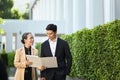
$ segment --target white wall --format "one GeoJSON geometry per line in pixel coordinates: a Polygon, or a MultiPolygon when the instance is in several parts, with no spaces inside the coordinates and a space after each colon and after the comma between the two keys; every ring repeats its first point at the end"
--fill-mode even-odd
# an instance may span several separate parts
{"type": "Polygon", "coordinates": [[[120,19],[120,0],[115,0],[115,17],[116,19],[120,19]]]}
{"type": "Polygon", "coordinates": [[[120,0],[36,0],[36,4],[33,5],[33,7],[32,12],[36,14],[37,14],[38,10],[39,12],[40,10],[39,15],[32,15],[34,21],[35,20],[56,20],[63,21],[65,24],[65,32],[66,34],[70,34],[77,31],[78,30],[80,30],[84,28],[90,28],[90,29],[94,27],[95,26],[108,22],[112,21],[116,19],[120,19],[120,12],[119,8],[120,0]],[[40,8],[35,9],[36,6],[39,6],[40,8]]]}
{"type": "Polygon", "coordinates": [[[50,23],[56,23],[54,24],[58,25],[58,33],[61,34],[70,34],[77,31],[78,30],[80,30],[84,28],[90,28],[90,29],[94,27],[95,26],[108,22],[112,21],[116,19],[120,19],[120,8],[119,10],[120,4],[120,0],[34,0],[37,2],[32,2],[31,9],[33,11],[29,11],[32,12],[31,15],[32,20],[20,20],[22,21],[16,20],[6,20],[6,23],[3,25],[2,26],[6,33],[6,38],[8,42],[6,42],[6,50],[8,51],[12,50],[11,48],[12,34],[15,33],[17,34],[17,48],[21,46],[20,39],[21,41],[21,34],[25,32],[31,32],[34,34],[40,33],[41,34],[45,34],[45,27],[50,23]]]}
{"type": "MultiPolygon", "coordinates": [[[[17,37],[16,45],[16,49],[21,47],[22,45],[21,41],[21,37],[24,32],[32,32],[32,33],[35,37],[35,34],[44,34],[45,36],[46,32],[45,29],[47,25],[53,23],[57,25],[58,29],[58,34],[63,34],[65,33],[65,29],[64,22],[60,21],[39,21],[35,20],[37,21],[29,20],[5,20],[5,23],[1,25],[0,25],[3,29],[5,31],[6,37],[6,42],[5,40],[6,44],[6,51],[8,52],[12,51],[13,36],[13,33],[16,33],[16,39],[17,37]]],[[[0,41],[2,40],[1,35],[0,38],[1,40],[0,41]]]]}

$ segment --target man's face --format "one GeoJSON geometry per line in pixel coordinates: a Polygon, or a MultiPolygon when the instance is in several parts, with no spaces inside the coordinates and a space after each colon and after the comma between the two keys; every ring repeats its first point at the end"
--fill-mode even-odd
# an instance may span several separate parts
{"type": "Polygon", "coordinates": [[[54,40],[56,37],[56,32],[55,32],[51,30],[46,30],[47,35],[50,40],[54,40]]]}

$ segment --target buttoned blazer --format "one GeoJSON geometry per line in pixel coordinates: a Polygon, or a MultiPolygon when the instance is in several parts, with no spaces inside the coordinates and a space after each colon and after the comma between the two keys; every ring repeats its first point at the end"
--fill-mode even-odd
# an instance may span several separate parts
{"type": "MultiPolygon", "coordinates": [[[[45,75],[48,74],[52,75],[52,71],[54,75],[54,71],[55,72],[62,75],[68,75],[70,72],[72,64],[72,58],[70,50],[67,42],[66,41],[59,38],[58,37],[56,46],[55,57],[57,58],[58,68],[52,69],[47,69],[43,71],[41,71],[41,77],[47,76],[45,75]]],[[[52,57],[53,56],[50,48],[49,40],[46,40],[46,41],[42,43],[41,48],[41,57],[52,57]]]]}

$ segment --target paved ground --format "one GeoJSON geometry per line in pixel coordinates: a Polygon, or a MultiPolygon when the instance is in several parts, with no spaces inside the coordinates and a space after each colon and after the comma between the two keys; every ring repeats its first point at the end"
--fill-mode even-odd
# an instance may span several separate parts
{"type": "MultiPolygon", "coordinates": [[[[13,77],[9,77],[9,80],[13,80],[13,77]]],[[[40,79],[41,78],[37,79],[40,80],[40,79]]]]}
{"type": "MultiPolygon", "coordinates": [[[[83,79],[71,79],[67,77],[67,79],[65,80],[85,80],[83,79]]],[[[13,80],[13,77],[9,77],[9,80],[13,80]]],[[[40,79],[41,78],[37,79],[40,80],[40,79]]]]}
{"type": "Polygon", "coordinates": [[[9,77],[9,80],[13,80],[13,77],[9,77]]]}
{"type": "MultiPolygon", "coordinates": [[[[9,77],[10,75],[9,80],[13,80],[14,77],[13,77],[15,73],[15,72],[14,68],[11,73],[10,72],[9,77]],[[12,76],[12,77],[11,78],[11,76],[12,76]]],[[[67,76],[67,79],[65,80],[85,80],[83,79],[74,79],[76,78],[72,79],[67,76]]],[[[38,75],[40,75],[40,71],[38,69],[37,71],[38,75]]],[[[41,78],[37,79],[40,80],[40,79],[41,78]]]]}

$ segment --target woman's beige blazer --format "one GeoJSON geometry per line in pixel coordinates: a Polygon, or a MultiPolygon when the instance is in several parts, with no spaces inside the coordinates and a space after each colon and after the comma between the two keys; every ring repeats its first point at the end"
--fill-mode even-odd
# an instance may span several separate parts
{"type": "MultiPolygon", "coordinates": [[[[16,53],[14,59],[14,64],[16,68],[15,77],[14,75],[14,80],[24,80],[24,73],[26,66],[25,61],[26,63],[25,51],[24,47],[21,48],[16,50],[16,53]]],[[[37,68],[32,68],[32,80],[38,80],[36,69],[37,68]]],[[[38,50],[33,48],[31,48],[31,55],[34,55],[38,56],[38,50]]]]}

